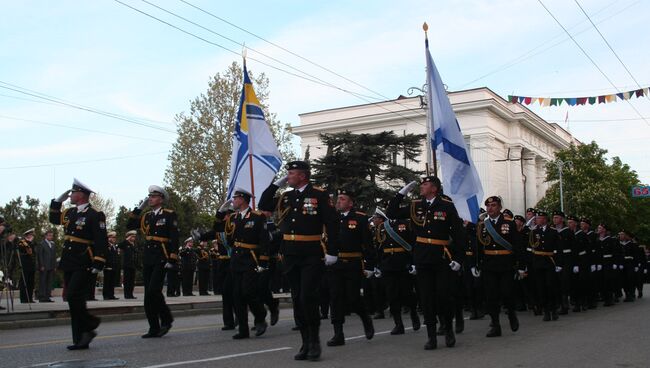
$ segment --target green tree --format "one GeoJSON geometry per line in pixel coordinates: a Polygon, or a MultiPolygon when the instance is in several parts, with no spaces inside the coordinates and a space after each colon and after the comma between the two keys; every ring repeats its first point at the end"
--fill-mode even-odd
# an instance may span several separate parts
{"type": "Polygon", "coordinates": [[[574,214],[578,216],[588,216],[596,223],[603,222],[607,224],[615,231],[623,228],[639,232],[638,234],[646,239],[650,234],[646,220],[650,214],[650,201],[631,198],[631,186],[639,184],[638,176],[631,168],[617,157],[612,158],[610,164],[606,158],[607,150],[601,148],[594,142],[577,146],[573,145],[556,153],[555,160],[548,163],[546,168],[547,172],[546,181],[552,182],[545,195],[536,206],[549,210],[560,209],[559,190],[559,175],[556,164],[559,159],[573,164],[563,170],[564,205],[566,214],[574,214]]]}
{"type": "Polygon", "coordinates": [[[324,187],[331,191],[344,187],[352,188],[357,194],[356,203],[357,209],[372,210],[377,203],[388,198],[393,195],[394,191],[406,183],[416,179],[422,173],[408,168],[407,162],[419,162],[418,158],[421,152],[422,141],[426,136],[410,134],[399,136],[392,132],[385,131],[377,134],[355,134],[348,131],[342,133],[328,134],[321,134],[320,139],[327,147],[327,154],[313,163],[315,183],[324,187]]]}
{"type": "Polygon", "coordinates": [[[51,227],[48,220],[48,213],[45,208],[41,208],[40,200],[26,195],[24,202],[21,196],[9,201],[4,207],[0,208],[0,214],[4,217],[6,222],[11,225],[14,232],[20,236],[25,231],[31,228],[35,229],[36,238],[42,238],[45,231],[51,227]]]}
{"type": "MultiPolygon", "coordinates": [[[[169,156],[169,164],[165,174],[165,182],[177,192],[180,197],[193,199],[201,210],[213,213],[225,199],[229,174],[233,131],[236,121],[243,81],[243,69],[238,63],[234,62],[222,73],[217,73],[208,83],[208,91],[191,101],[189,114],[182,112],[176,116],[178,137],[169,156]]],[[[257,76],[249,72],[257,96],[264,108],[265,116],[285,161],[293,158],[292,137],[290,126],[279,121],[274,113],[270,112],[266,104],[269,94],[269,80],[263,73],[257,76]]]]}

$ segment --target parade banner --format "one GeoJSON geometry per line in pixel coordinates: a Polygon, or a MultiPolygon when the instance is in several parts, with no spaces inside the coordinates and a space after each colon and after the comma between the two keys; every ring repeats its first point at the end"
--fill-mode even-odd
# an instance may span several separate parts
{"type": "Polygon", "coordinates": [[[507,100],[511,103],[518,103],[526,105],[532,105],[536,103],[543,107],[550,106],[561,106],[563,103],[569,106],[584,105],[594,105],[604,103],[611,103],[619,101],[625,101],[634,97],[638,98],[650,95],[650,87],[638,89],[614,94],[585,97],[533,97],[510,95],[509,94],[507,100]]]}

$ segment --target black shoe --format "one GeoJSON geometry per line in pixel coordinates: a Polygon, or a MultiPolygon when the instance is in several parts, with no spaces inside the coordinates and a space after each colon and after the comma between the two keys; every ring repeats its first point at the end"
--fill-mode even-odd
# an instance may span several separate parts
{"type": "Polygon", "coordinates": [[[582,311],[582,307],[581,309],[580,305],[576,305],[572,310],[572,312],[577,313],[582,311]]]}
{"type": "Polygon", "coordinates": [[[437,336],[444,336],[446,331],[444,324],[445,323],[440,323],[440,325],[436,333],[437,336]]]}
{"type": "Polygon", "coordinates": [[[559,317],[557,311],[556,312],[555,310],[551,312],[551,318],[553,321],[557,321],[559,317]]]}
{"type": "Polygon", "coordinates": [[[165,325],[161,325],[161,328],[158,334],[158,337],[162,337],[168,333],[172,326],[171,324],[163,324],[165,325]]]}
{"type": "Polygon", "coordinates": [[[546,311],[544,312],[544,316],[542,320],[546,322],[551,320],[551,317],[550,312],[546,311]]]}
{"type": "Polygon", "coordinates": [[[265,320],[262,322],[255,325],[256,329],[255,336],[258,337],[264,334],[267,329],[268,326],[265,320]]]}
{"type": "Polygon", "coordinates": [[[321,349],[320,342],[312,342],[309,344],[307,358],[310,361],[317,361],[320,359],[321,353],[321,349]]]}
{"type": "Polygon", "coordinates": [[[501,328],[499,323],[492,322],[491,327],[487,334],[486,333],[486,337],[500,337],[502,334],[501,328]]]}
{"type": "Polygon", "coordinates": [[[378,319],[385,319],[385,313],[382,311],[375,313],[373,317],[373,319],[377,320],[378,319]]]}
{"type": "Polygon", "coordinates": [[[235,328],[235,326],[233,325],[225,325],[220,329],[223,331],[234,330],[235,328]]]}
{"type": "Polygon", "coordinates": [[[437,348],[437,341],[436,326],[434,325],[428,325],[426,326],[428,339],[424,347],[425,350],[433,350],[437,348]]]}
{"type": "Polygon", "coordinates": [[[558,313],[560,315],[567,315],[568,313],[568,307],[562,307],[558,313]]]}
{"type": "Polygon", "coordinates": [[[75,345],[71,345],[67,346],[67,349],[70,350],[85,350],[89,348],[89,345],[83,345],[73,344],[75,345]]]}
{"type": "Polygon", "coordinates": [[[80,347],[86,346],[85,347],[87,348],[92,340],[98,335],[95,331],[88,331],[82,333],[80,338],[76,345],[80,347]]]}
{"type": "Polygon", "coordinates": [[[628,297],[627,295],[623,301],[624,302],[632,302],[634,301],[634,297],[632,295],[628,295],[628,297]]]}
{"type": "Polygon", "coordinates": [[[455,346],[456,340],[454,332],[451,324],[451,320],[445,325],[447,326],[445,336],[445,343],[447,347],[451,347],[455,346]]]}
{"type": "Polygon", "coordinates": [[[455,321],[455,332],[458,334],[463,332],[465,327],[464,318],[460,317],[462,318],[457,318],[455,321]]]}
{"type": "Polygon", "coordinates": [[[542,315],[542,309],[538,307],[535,307],[534,310],[534,315],[537,316],[542,315]]]}
{"type": "Polygon", "coordinates": [[[91,314],[91,319],[89,327],[91,331],[97,329],[101,322],[101,320],[99,317],[93,316],[91,314]]]}
{"type": "Polygon", "coordinates": [[[410,312],[411,318],[413,331],[417,331],[420,329],[421,325],[420,319],[418,314],[417,311],[413,310],[410,312]]]}
{"type": "Polygon", "coordinates": [[[321,314],[320,319],[322,320],[326,320],[330,317],[326,314],[321,314]]]}
{"type": "Polygon", "coordinates": [[[375,329],[374,331],[374,326],[372,320],[368,315],[366,315],[361,317],[362,322],[366,339],[370,340],[374,337],[375,329]]]}
{"type": "Polygon", "coordinates": [[[401,335],[405,333],[404,326],[402,325],[397,325],[391,330],[390,334],[393,335],[401,335]]]}
{"type": "Polygon", "coordinates": [[[138,299],[136,297],[132,296],[127,296],[123,299],[138,299]]]}
{"type": "Polygon", "coordinates": [[[277,323],[279,319],[279,309],[277,306],[270,311],[270,324],[271,326],[275,326],[277,323]]]}
{"type": "Polygon", "coordinates": [[[642,291],[638,291],[638,296],[636,297],[640,298],[638,299],[643,298],[643,293],[642,291]]]}
{"type": "Polygon", "coordinates": [[[159,336],[159,332],[161,331],[150,331],[140,337],[145,339],[148,338],[158,338],[159,336]]]}
{"type": "Polygon", "coordinates": [[[306,328],[300,330],[302,342],[302,344],[298,353],[294,357],[295,360],[306,360],[308,355],[309,342],[309,338],[308,331],[306,328]]]}
{"type": "Polygon", "coordinates": [[[329,340],[328,340],[326,344],[331,347],[336,346],[340,346],[345,345],[345,340],[343,330],[343,328],[341,324],[335,324],[334,326],[333,324],[334,330],[334,336],[329,340]]]}
{"type": "Polygon", "coordinates": [[[511,331],[515,332],[518,331],[519,327],[519,321],[515,312],[513,311],[509,313],[508,312],[508,316],[510,327],[511,327],[511,331]]]}
{"type": "Polygon", "coordinates": [[[232,336],[232,338],[236,340],[248,338],[250,337],[248,333],[246,332],[247,333],[238,332],[238,333],[232,336]]]}

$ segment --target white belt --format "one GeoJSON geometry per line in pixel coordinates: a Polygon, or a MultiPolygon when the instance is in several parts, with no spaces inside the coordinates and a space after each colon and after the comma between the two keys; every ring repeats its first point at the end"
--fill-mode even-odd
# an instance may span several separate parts
{"type": "Polygon", "coordinates": [[[588,252],[584,251],[582,251],[577,254],[581,255],[584,255],[588,252]]]}
{"type": "Polygon", "coordinates": [[[623,258],[628,259],[634,259],[634,257],[632,256],[626,256],[623,258]]]}
{"type": "Polygon", "coordinates": [[[534,250],[531,248],[526,248],[527,251],[531,252],[534,250]]]}
{"type": "Polygon", "coordinates": [[[611,258],[614,256],[611,254],[607,254],[603,255],[603,258],[611,258]]]}
{"type": "Polygon", "coordinates": [[[565,249],[564,248],[563,253],[568,254],[566,253],[570,253],[573,251],[570,249],[565,249]]]}

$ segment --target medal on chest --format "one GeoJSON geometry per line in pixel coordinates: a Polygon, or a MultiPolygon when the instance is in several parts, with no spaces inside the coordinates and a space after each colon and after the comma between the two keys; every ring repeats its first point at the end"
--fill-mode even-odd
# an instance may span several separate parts
{"type": "Polygon", "coordinates": [[[318,200],[315,198],[305,198],[303,201],[303,209],[302,211],[303,215],[315,215],[319,212],[317,212],[318,204],[318,200]]]}
{"type": "Polygon", "coordinates": [[[446,212],[442,211],[434,211],[433,214],[433,219],[435,220],[439,220],[444,221],[446,218],[446,212]]]}
{"type": "Polygon", "coordinates": [[[86,218],[84,217],[79,217],[75,223],[76,227],[77,230],[82,230],[86,223],[86,218]]]}

